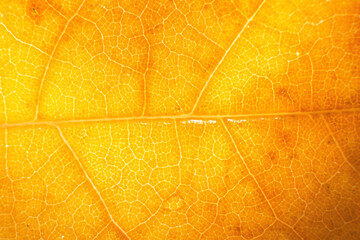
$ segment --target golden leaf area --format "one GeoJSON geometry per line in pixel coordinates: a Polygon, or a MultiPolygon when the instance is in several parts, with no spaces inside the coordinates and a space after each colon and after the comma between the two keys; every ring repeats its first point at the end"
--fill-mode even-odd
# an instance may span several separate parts
{"type": "Polygon", "coordinates": [[[40,0],[1,0],[0,5],[0,239],[191,239],[310,239],[360,239],[360,0],[40,0]]]}

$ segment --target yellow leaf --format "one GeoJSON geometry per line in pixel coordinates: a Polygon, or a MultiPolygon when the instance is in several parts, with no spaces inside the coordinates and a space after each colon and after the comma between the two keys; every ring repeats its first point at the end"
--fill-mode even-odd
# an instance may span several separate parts
{"type": "Polygon", "coordinates": [[[5,239],[323,239],[360,239],[360,2],[356,0],[213,0],[138,0],[16,0],[0,2],[0,238],[5,239]]]}

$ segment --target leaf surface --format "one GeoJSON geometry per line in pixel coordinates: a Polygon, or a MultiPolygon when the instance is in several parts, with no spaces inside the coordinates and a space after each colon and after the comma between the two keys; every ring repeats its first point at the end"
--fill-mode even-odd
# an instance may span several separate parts
{"type": "Polygon", "coordinates": [[[208,1],[200,0],[113,1],[109,0],[16,0],[0,2],[0,238],[5,239],[359,239],[360,231],[360,2],[356,0],[287,1],[283,0],[208,1]]]}

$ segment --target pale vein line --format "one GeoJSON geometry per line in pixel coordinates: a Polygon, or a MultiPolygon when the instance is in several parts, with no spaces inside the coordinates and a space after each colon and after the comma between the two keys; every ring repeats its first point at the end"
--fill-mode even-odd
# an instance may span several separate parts
{"type": "Polygon", "coordinates": [[[102,230],[97,233],[97,235],[92,239],[94,240],[98,239],[101,234],[110,226],[111,222],[109,222],[102,230]]]}
{"type": "Polygon", "coordinates": [[[0,124],[0,128],[7,127],[26,126],[33,125],[56,124],[79,123],[84,123],[120,121],[126,121],[133,120],[131,121],[139,120],[137,121],[145,120],[163,120],[182,119],[186,120],[191,119],[206,119],[210,120],[212,119],[235,118],[252,118],[256,117],[260,118],[265,117],[272,117],[293,116],[297,116],[319,114],[336,113],[351,112],[355,112],[360,111],[360,108],[351,108],[353,109],[327,110],[320,111],[298,112],[288,112],[268,113],[246,114],[217,115],[176,115],[154,116],[144,116],[122,117],[115,117],[107,118],[79,119],[59,120],[37,121],[24,122],[16,123],[6,123],[0,124]]]}
{"type": "Polygon", "coordinates": [[[66,19],[66,17],[58,10],[48,1],[50,0],[46,0],[46,2],[50,7],[51,9],[55,11],[55,12],[61,16],[66,19]]]}
{"type": "Polygon", "coordinates": [[[8,123],[7,106],[6,101],[6,97],[4,93],[2,85],[3,83],[2,79],[1,81],[1,76],[0,78],[0,95],[3,101],[4,107],[3,111],[5,116],[5,123],[8,123]]]}
{"type": "Polygon", "coordinates": [[[250,170],[247,164],[240,153],[240,151],[239,151],[236,143],[228,129],[223,119],[221,119],[222,124],[224,128],[231,140],[233,145],[235,148],[238,155],[242,161],[250,176],[252,177],[256,184],[258,188],[261,192],[265,199],[267,203],[271,209],[274,215],[275,219],[288,227],[293,230],[293,231],[300,239],[304,239],[304,238],[300,236],[298,232],[290,225],[278,218],[278,217],[270,202],[267,198],[265,194],[257,180],[250,170]]]}
{"type": "MultiPolygon", "coordinates": [[[[146,41],[148,45],[148,53],[146,65],[146,69],[143,74],[143,105],[142,114],[140,115],[144,116],[146,111],[147,95],[146,97],[147,91],[147,86],[146,75],[149,69],[150,55],[150,50],[151,48],[150,43],[145,33],[145,28],[142,19],[140,18],[141,23],[143,31],[143,34],[146,41]]],[[[145,10],[147,6],[148,5],[146,5],[145,10]]]]}
{"type": "Polygon", "coordinates": [[[60,34],[59,38],[58,38],[52,51],[49,57],[49,60],[46,67],[44,71],[44,73],[41,79],[40,85],[37,96],[37,101],[36,105],[35,114],[34,120],[37,120],[38,116],[40,98],[44,82],[46,77],[51,63],[52,63],[53,57],[63,36],[69,25],[72,20],[77,16],[79,12],[86,0],[83,0],[79,7],[72,17],[68,20],[64,27],[64,28],[60,34]]]}
{"type": "Polygon", "coordinates": [[[308,55],[309,57],[309,59],[311,67],[311,71],[310,86],[311,89],[310,102],[311,105],[309,106],[313,107],[313,103],[314,93],[313,89],[314,87],[313,88],[314,83],[313,82],[314,72],[315,72],[313,67],[314,65],[312,59],[310,55],[308,55]]]}
{"type": "Polygon", "coordinates": [[[64,136],[59,126],[51,124],[50,125],[54,127],[58,130],[59,134],[62,139],[64,143],[69,149],[72,153],[74,157],[78,163],[84,174],[87,179],[92,186],[93,190],[94,189],[102,203],[108,214],[111,220],[122,233],[129,239],[131,238],[127,235],[127,234],[117,223],[114,219],[107,206],[105,202],[100,193],[92,181],[80,160],[72,148],[70,144],[64,136]]]}
{"type": "Polygon", "coordinates": [[[5,24],[1,22],[0,25],[2,25],[9,34],[17,41],[25,45],[35,49],[43,54],[47,56],[49,56],[49,54],[47,54],[47,53],[43,51],[39,48],[32,44],[25,42],[21,40],[16,36],[15,35],[14,33],[9,30],[5,24]]]}
{"type": "Polygon", "coordinates": [[[329,133],[336,145],[345,162],[360,176],[360,172],[354,167],[352,163],[350,163],[342,150],[342,149],[339,144],[332,131],[328,123],[323,114],[321,116],[329,132],[329,133]]]}
{"type": "Polygon", "coordinates": [[[179,186],[182,183],[181,180],[181,161],[183,157],[182,154],[182,150],[180,142],[180,140],[178,132],[178,128],[177,123],[175,118],[174,120],[174,125],[177,141],[177,142],[179,149],[179,163],[178,165],[180,166],[179,169],[179,184],[180,182],[179,186]]]}
{"type": "Polygon", "coordinates": [[[5,159],[5,167],[6,173],[8,177],[12,182],[14,180],[10,177],[9,173],[8,162],[8,157],[7,159],[8,153],[8,130],[6,127],[4,130],[5,137],[4,135],[5,149],[4,157],[5,159]]]}
{"type": "Polygon", "coordinates": [[[201,91],[190,113],[191,114],[194,112],[204,92],[208,85],[214,74],[222,63],[232,48],[240,37],[249,24],[253,19],[259,11],[264,4],[265,2],[265,0],[263,0],[263,1],[256,10],[253,14],[247,21],[237,36],[233,41],[229,47],[226,51],[221,59],[215,68],[210,75],[204,86],[201,91]]]}

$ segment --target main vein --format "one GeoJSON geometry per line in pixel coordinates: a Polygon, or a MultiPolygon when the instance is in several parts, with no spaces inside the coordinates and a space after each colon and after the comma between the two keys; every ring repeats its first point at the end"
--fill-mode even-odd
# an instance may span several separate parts
{"type": "Polygon", "coordinates": [[[302,112],[288,112],[266,113],[260,113],[240,114],[218,115],[193,115],[189,114],[183,115],[176,115],[154,116],[130,116],[120,117],[106,118],[108,117],[101,118],[87,119],[53,120],[35,121],[15,123],[8,123],[0,124],[0,128],[12,127],[23,126],[56,124],[79,123],[88,123],[105,122],[128,121],[128,120],[132,121],[163,120],[171,120],[175,119],[192,120],[200,119],[209,120],[228,119],[235,118],[257,118],[272,117],[276,118],[284,116],[297,116],[319,114],[341,113],[348,112],[359,112],[360,108],[353,108],[351,109],[329,110],[314,111],[302,112]]]}

